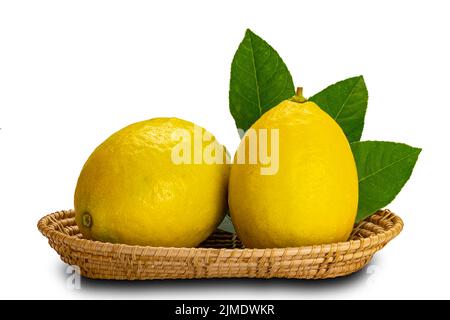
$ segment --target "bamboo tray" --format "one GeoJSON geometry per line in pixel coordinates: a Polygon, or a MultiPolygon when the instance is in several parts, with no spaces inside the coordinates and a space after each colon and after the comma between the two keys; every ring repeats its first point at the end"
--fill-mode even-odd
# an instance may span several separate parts
{"type": "Polygon", "coordinates": [[[89,278],[127,280],[170,279],[205,278],[283,278],[316,279],[332,278],[350,274],[363,268],[371,259],[373,255],[401,232],[404,224],[400,218],[388,210],[380,211],[355,226],[349,241],[338,243],[290,248],[252,249],[245,249],[236,235],[218,230],[197,248],[178,248],[135,246],[120,244],[105,243],[83,239],[74,220],[74,210],[56,212],[43,217],[38,223],[38,228],[66,264],[79,266],[81,275],[89,278]]]}

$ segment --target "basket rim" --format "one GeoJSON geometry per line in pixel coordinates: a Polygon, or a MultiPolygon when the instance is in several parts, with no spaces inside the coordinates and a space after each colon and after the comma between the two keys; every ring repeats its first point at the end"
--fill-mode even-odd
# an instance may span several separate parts
{"type": "Polygon", "coordinates": [[[63,243],[81,251],[92,252],[119,252],[125,254],[145,254],[149,251],[156,251],[161,254],[177,251],[177,255],[190,256],[195,253],[213,253],[227,256],[231,255],[237,251],[241,253],[251,252],[252,256],[294,255],[309,255],[320,254],[326,252],[347,252],[371,248],[386,244],[400,233],[404,224],[401,218],[387,209],[379,210],[373,215],[367,218],[355,226],[354,230],[361,227],[367,223],[377,223],[383,220],[391,220],[392,226],[382,232],[358,239],[350,240],[343,242],[296,247],[274,248],[209,248],[187,247],[158,247],[105,242],[80,238],[67,235],[60,230],[55,229],[58,220],[61,220],[73,218],[74,209],[57,211],[46,215],[39,220],[37,226],[39,230],[49,241],[63,243]]]}

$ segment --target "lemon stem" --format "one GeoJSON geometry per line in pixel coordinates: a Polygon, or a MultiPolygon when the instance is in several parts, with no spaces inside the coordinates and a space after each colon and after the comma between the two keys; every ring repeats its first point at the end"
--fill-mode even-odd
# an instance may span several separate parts
{"type": "Polygon", "coordinates": [[[291,98],[291,102],[292,101],[300,103],[306,102],[307,100],[303,95],[303,87],[297,87],[295,96],[291,98]]]}

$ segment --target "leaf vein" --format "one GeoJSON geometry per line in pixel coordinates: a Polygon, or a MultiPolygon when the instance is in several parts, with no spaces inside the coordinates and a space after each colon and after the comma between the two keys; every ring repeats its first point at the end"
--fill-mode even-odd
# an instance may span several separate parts
{"type": "Polygon", "coordinates": [[[393,166],[398,163],[403,161],[410,157],[415,156],[417,152],[416,152],[409,154],[393,162],[388,165],[381,168],[368,175],[364,177],[359,180],[360,183],[383,171],[393,166]]]}
{"type": "Polygon", "coordinates": [[[273,103],[273,102],[278,100],[278,99],[285,91],[285,89],[287,89],[288,78],[289,78],[287,74],[285,74],[285,81],[284,83],[282,91],[281,89],[280,92],[266,105],[269,106],[273,103]]]}
{"type": "Polygon", "coordinates": [[[252,101],[245,96],[239,93],[240,92],[235,92],[235,94],[239,97],[240,97],[249,103],[253,105],[258,105],[253,101],[252,101]]]}
{"type": "Polygon", "coordinates": [[[259,114],[262,115],[262,110],[260,98],[260,90],[258,81],[258,77],[256,69],[256,63],[255,58],[253,45],[252,36],[249,36],[250,41],[250,45],[252,58],[252,63],[254,71],[255,82],[256,86],[257,96],[258,103],[257,103],[259,110],[259,114]]]}
{"type": "Polygon", "coordinates": [[[355,83],[347,97],[341,106],[340,109],[334,118],[336,121],[343,110],[348,101],[353,94],[360,80],[360,77],[355,83]]]}
{"type": "Polygon", "coordinates": [[[249,71],[243,67],[237,62],[236,61],[234,65],[238,67],[240,69],[245,73],[253,76],[253,73],[249,71]]]}

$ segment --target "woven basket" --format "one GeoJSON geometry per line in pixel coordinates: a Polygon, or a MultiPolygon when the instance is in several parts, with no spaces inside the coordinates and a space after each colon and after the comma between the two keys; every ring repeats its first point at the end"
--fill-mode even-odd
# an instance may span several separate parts
{"type": "Polygon", "coordinates": [[[331,278],[350,274],[363,268],[370,260],[376,251],[382,248],[402,230],[403,223],[400,218],[388,210],[380,211],[355,226],[349,241],[339,243],[289,248],[257,249],[245,249],[235,234],[218,230],[197,248],[177,248],[137,246],[107,243],[83,239],[74,219],[74,210],[55,212],[44,217],[38,222],[38,227],[42,234],[48,238],[50,246],[55,249],[65,263],[78,266],[82,275],[89,278],[131,280],[162,279],[201,278],[283,278],[314,279],[331,278]]]}

